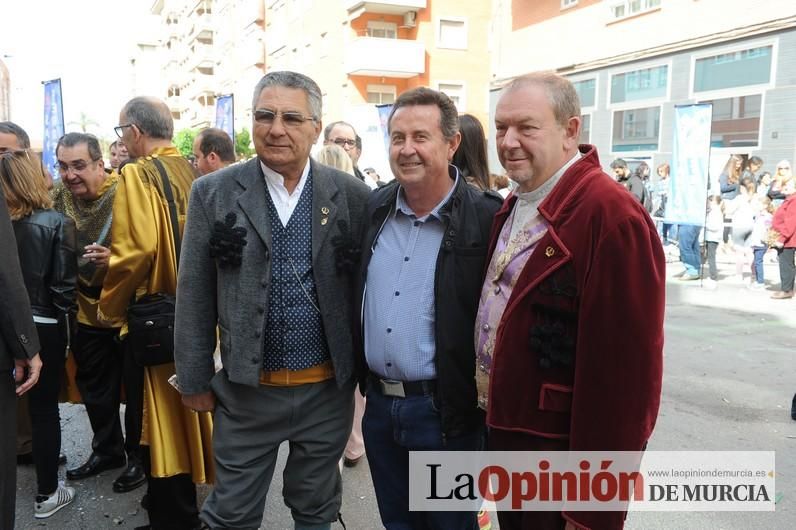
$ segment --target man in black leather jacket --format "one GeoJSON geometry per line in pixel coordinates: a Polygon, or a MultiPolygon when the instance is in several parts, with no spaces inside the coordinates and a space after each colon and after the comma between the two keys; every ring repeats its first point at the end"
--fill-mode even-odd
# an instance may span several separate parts
{"type": "Polygon", "coordinates": [[[409,512],[408,453],[414,450],[478,450],[482,445],[484,419],[476,398],[473,327],[477,310],[492,219],[503,201],[496,193],[479,191],[467,184],[450,160],[460,141],[457,109],[446,95],[423,87],[403,93],[394,104],[389,120],[390,164],[397,181],[373,192],[368,203],[368,227],[361,246],[362,256],[355,299],[358,306],[355,313],[363,316],[354,333],[360,367],[360,388],[367,388],[367,403],[363,423],[365,444],[382,522],[387,528],[477,528],[475,512],[409,512]]]}

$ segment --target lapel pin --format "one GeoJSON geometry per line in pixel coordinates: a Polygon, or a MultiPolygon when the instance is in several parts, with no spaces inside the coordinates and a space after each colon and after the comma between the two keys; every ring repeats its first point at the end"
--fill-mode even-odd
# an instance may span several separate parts
{"type": "Polygon", "coordinates": [[[320,220],[321,225],[326,225],[328,221],[329,220],[325,217],[323,218],[320,220]]]}
{"type": "Polygon", "coordinates": [[[330,211],[328,207],[324,206],[322,207],[321,208],[321,213],[325,215],[328,215],[330,211]]]}
{"type": "Polygon", "coordinates": [[[552,257],[555,253],[555,251],[553,247],[552,246],[548,246],[545,251],[545,254],[547,258],[552,257]]]}

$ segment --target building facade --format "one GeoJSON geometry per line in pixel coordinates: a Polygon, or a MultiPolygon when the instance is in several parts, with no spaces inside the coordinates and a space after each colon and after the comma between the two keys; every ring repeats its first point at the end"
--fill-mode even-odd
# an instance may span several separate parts
{"type": "MultiPolygon", "coordinates": [[[[498,5],[493,15],[501,36],[496,40],[492,66],[493,80],[490,101],[493,111],[502,85],[511,79],[530,71],[553,70],[572,79],[581,98],[583,125],[582,142],[596,144],[605,167],[616,157],[648,162],[652,166],[671,159],[675,105],[709,102],[713,105],[711,149],[711,173],[716,175],[731,154],[762,157],[766,171],[773,169],[779,160],[796,157],[796,124],[792,118],[796,100],[796,4],[788,0],[762,0],[753,6],[739,0],[512,0],[498,5]]],[[[490,167],[499,170],[495,149],[490,154],[490,167]]]]}
{"type": "Polygon", "coordinates": [[[449,94],[461,112],[473,113],[487,126],[489,104],[490,58],[489,44],[491,1],[473,0],[215,0],[156,0],[149,11],[158,18],[157,44],[139,43],[132,70],[136,88],[147,79],[155,79],[157,95],[166,100],[173,113],[176,129],[205,127],[214,124],[215,98],[222,94],[235,94],[235,130],[251,126],[251,98],[253,86],[266,71],[291,70],[302,72],[316,80],[324,93],[324,122],[343,120],[353,123],[363,138],[364,146],[360,167],[375,166],[381,175],[389,175],[385,142],[377,106],[392,103],[402,91],[426,85],[449,94]],[[157,73],[153,76],[144,73],[154,64],[157,73]]]}
{"type": "Polygon", "coordinates": [[[403,91],[420,86],[426,86],[445,92],[454,100],[460,112],[473,114],[487,126],[490,65],[488,39],[492,2],[485,0],[267,0],[265,13],[266,71],[288,69],[302,72],[316,80],[324,93],[324,122],[343,120],[351,122],[363,138],[361,167],[374,166],[382,176],[389,174],[382,128],[379,133],[377,105],[390,104],[403,91]]]}
{"type": "Polygon", "coordinates": [[[171,109],[176,131],[183,128],[202,128],[215,125],[215,100],[218,95],[235,94],[235,128],[238,132],[244,127],[251,129],[251,90],[264,72],[264,0],[156,0],[149,11],[158,18],[158,33],[156,53],[149,53],[148,44],[140,43],[138,62],[143,69],[155,63],[158,73],[155,77],[158,87],[157,96],[165,100],[171,109]]]}

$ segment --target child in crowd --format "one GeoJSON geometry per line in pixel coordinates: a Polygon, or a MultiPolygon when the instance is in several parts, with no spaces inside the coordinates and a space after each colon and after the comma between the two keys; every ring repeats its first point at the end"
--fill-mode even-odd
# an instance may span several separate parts
{"type": "Polygon", "coordinates": [[[768,196],[760,198],[756,203],[758,211],[756,212],[752,234],[750,238],[752,245],[753,254],[752,271],[752,282],[749,289],[756,290],[760,290],[764,289],[764,268],[763,264],[765,253],[769,250],[766,242],[768,230],[771,228],[774,210],[774,206],[772,201],[768,196]]]}
{"type": "Polygon", "coordinates": [[[718,274],[716,260],[716,252],[723,235],[724,214],[722,208],[722,200],[720,195],[711,195],[708,199],[708,211],[706,220],[705,235],[709,273],[709,277],[704,282],[705,287],[713,289],[717,286],[718,274]]]}

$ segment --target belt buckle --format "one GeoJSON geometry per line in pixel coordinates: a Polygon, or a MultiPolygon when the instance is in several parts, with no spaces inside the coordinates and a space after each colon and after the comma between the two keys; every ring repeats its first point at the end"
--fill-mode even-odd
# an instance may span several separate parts
{"type": "Polygon", "coordinates": [[[405,398],[406,396],[404,390],[403,383],[400,381],[379,379],[379,384],[383,395],[388,396],[394,397],[405,398]]]}

